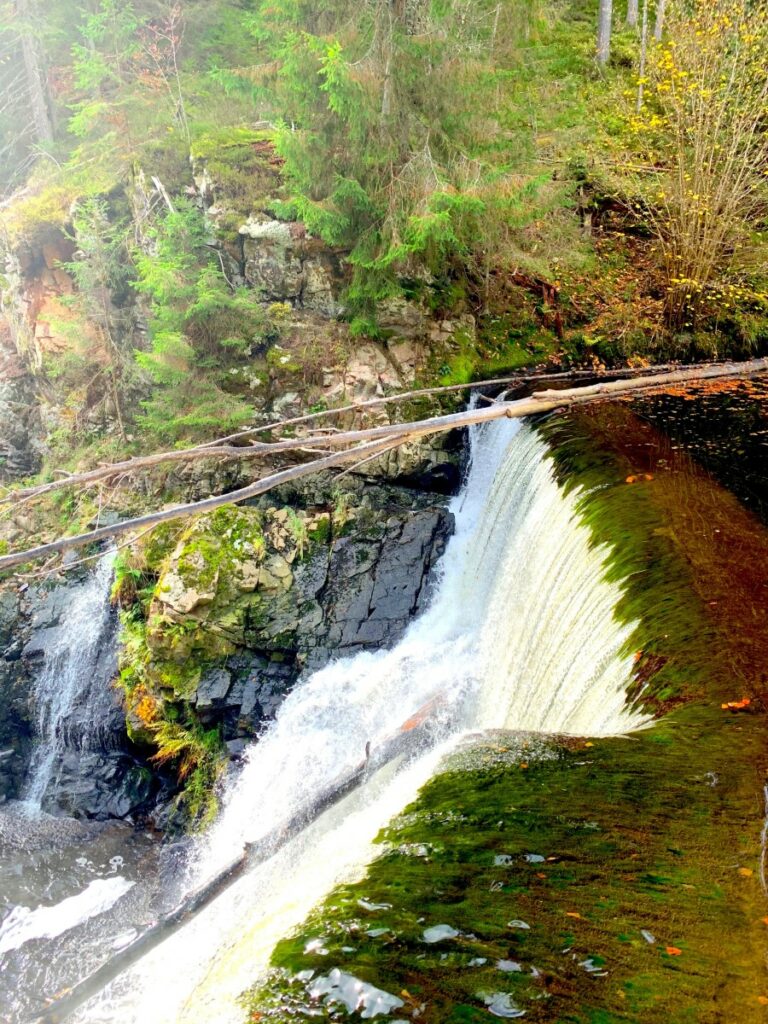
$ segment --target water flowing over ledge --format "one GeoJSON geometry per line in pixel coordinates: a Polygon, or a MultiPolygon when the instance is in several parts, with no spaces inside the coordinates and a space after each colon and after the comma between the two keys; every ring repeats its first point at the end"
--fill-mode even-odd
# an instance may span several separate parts
{"type": "Polygon", "coordinates": [[[307,812],[315,794],[342,778],[427,704],[430,708],[427,749],[384,770],[236,885],[195,920],[111,986],[83,1012],[82,1021],[140,1021],[151,1010],[153,1021],[237,1020],[236,996],[268,957],[273,945],[337,880],[359,872],[373,852],[371,842],[379,828],[409,800],[437,766],[439,755],[468,730],[498,727],[554,733],[613,735],[625,733],[644,723],[623,704],[632,664],[620,653],[627,633],[612,616],[620,591],[603,580],[601,550],[590,548],[588,532],[578,524],[573,496],[565,497],[554,481],[544,444],[529,427],[503,420],[472,431],[472,459],[465,486],[452,504],[457,529],[443,560],[434,600],[394,649],[340,660],[300,682],[281,707],[275,722],[249,751],[243,770],[226,795],[221,817],[202,842],[192,874],[195,884],[213,875],[245,845],[278,833],[281,825],[307,812]],[[167,971],[168,960],[184,964],[184,971],[170,983],[167,971]],[[242,955],[242,935],[248,935],[248,955],[242,955]]]}
{"type": "Polygon", "coordinates": [[[441,565],[439,586],[433,602],[394,649],[337,661],[305,680],[283,703],[273,727],[251,748],[244,770],[227,797],[220,821],[212,830],[203,862],[203,875],[226,862],[243,842],[254,842],[303,811],[309,797],[358,765],[369,743],[373,751],[428,702],[434,702],[431,721],[436,740],[468,729],[502,727],[532,731],[586,735],[622,734],[644,723],[625,708],[625,689],[631,676],[631,662],[620,653],[629,630],[617,624],[612,612],[620,591],[603,580],[601,551],[590,549],[588,532],[577,523],[573,496],[565,498],[553,480],[545,446],[531,429],[506,422],[479,427],[472,438],[472,462],[465,486],[453,505],[457,529],[441,565]]]}

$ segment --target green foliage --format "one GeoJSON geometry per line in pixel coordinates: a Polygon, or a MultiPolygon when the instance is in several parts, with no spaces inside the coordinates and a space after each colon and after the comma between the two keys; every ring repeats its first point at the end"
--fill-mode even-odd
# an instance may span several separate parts
{"type": "Polygon", "coordinates": [[[150,352],[137,352],[138,365],[149,374],[155,385],[152,396],[145,403],[141,423],[153,434],[171,441],[217,431],[223,432],[248,420],[251,408],[237,369],[246,360],[261,354],[279,337],[279,328],[268,321],[256,295],[243,288],[230,286],[208,240],[208,233],[202,214],[190,203],[180,199],[174,211],[168,211],[152,231],[152,252],[137,254],[138,289],[148,297],[152,311],[150,352]]]}
{"type": "Polygon", "coordinates": [[[117,203],[108,204],[103,198],[85,198],[76,205],[71,213],[71,233],[77,248],[72,260],[62,265],[72,278],[77,288],[78,296],[77,302],[87,319],[98,325],[107,345],[117,347],[120,336],[125,333],[128,315],[120,309],[130,302],[133,272],[128,241],[128,219],[115,214],[117,203]]]}
{"type": "Polygon", "coordinates": [[[510,0],[500,5],[482,2],[469,11],[451,2],[416,6],[387,17],[381,4],[355,11],[345,3],[329,8],[288,0],[258,6],[250,22],[251,31],[272,59],[269,73],[249,82],[279,118],[276,142],[293,201],[278,213],[299,218],[328,244],[350,250],[354,276],[347,295],[354,333],[376,333],[377,302],[400,292],[402,278],[469,262],[498,260],[505,233],[487,229],[497,222],[518,234],[539,215],[551,174],[522,181],[512,177],[514,156],[501,143],[512,74],[519,57],[515,49],[539,25],[539,7],[510,0]]]}

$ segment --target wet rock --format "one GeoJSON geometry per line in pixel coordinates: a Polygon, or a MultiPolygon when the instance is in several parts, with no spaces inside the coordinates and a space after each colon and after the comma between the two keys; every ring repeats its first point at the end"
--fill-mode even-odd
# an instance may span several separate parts
{"type": "MultiPolygon", "coordinates": [[[[0,764],[0,799],[18,797],[25,784],[36,739],[37,685],[42,673],[55,669],[62,655],[62,640],[67,640],[66,610],[81,598],[88,583],[88,573],[80,573],[59,583],[34,586],[23,593],[7,590],[0,595],[0,748],[12,751],[0,764]]],[[[108,794],[129,768],[137,768],[138,762],[128,753],[125,718],[118,692],[112,684],[117,672],[116,617],[108,615],[94,657],[89,656],[87,674],[77,699],[60,725],[60,733],[65,749],[57,779],[43,799],[43,808],[62,813],[96,817],[125,816],[128,797],[125,787],[112,798],[108,794]],[[79,771],[94,772],[92,779],[78,776],[79,771]]]]}
{"type": "Polygon", "coordinates": [[[113,818],[123,819],[149,809],[150,799],[157,787],[152,774],[134,758],[122,752],[77,751],[68,749],[61,761],[57,775],[45,793],[43,808],[50,813],[103,821],[113,818]]]}
{"type": "Polygon", "coordinates": [[[196,692],[196,702],[199,709],[211,707],[215,703],[225,699],[232,684],[232,678],[229,672],[223,668],[218,668],[210,671],[204,676],[196,692]]]}
{"type": "Polygon", "coordinates": [[[323,618],[312,636],[305,639],[306,646],[314,648],[311,664],[316,667],[338,647],[348,654],[354,650],[394,645],[401,637],[414,614],[422,607],[426,597],[425,582],[430,569],[442,553],[453,528],[452,516],[441,508],[427,508],[402,517],[392,516],[380,538],[369,541],[341,538],[333,544],[328,571],[328,583],[321,603],[323,618]]]}
{"type": "Polygon", "coordinates": [[[297,674],[295,660],[276,661],[250,651],[243,651],[227,660],[226,669],[212,671],[204,678],[193,701],[204,723],[220,722],[223,726],[225,741],[236,740],[254,736],[275,714],[280,704],[295,682],[297,674]]]}

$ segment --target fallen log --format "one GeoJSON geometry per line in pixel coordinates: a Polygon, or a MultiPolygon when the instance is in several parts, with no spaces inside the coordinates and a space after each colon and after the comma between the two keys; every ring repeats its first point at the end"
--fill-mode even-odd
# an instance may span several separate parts
{"type": "MultiPolygon", "coordinates": [[[[138,456],[78,473],[56,470],[60,478],[49,482],[11,490],[0,498],[0,505],[17,505],[64,488],[83,487],[148,470],[161,465],[192,462],[206,459],[239,460],[263,458],[275,453],[326,440],[327,434],[313,435],[299,439],[285,439],[281,442],[260,442],[252,440],[255,435],[313,423],[325,418],[336,417],[349,413],[360,413],[392,403],[483,387],[517,386],[527,383],[575,379],[584,374],[594,378],[595,371],[571,371],[559,373],[498,378],[472,384],[465,384],[423,389],[375,398],[333,409],[323,410],[253,427],[189,448],[138,456]],[[244,444],[233,445],[236,440],[244,444]]],[[[657,366],[643,371],[640,375],[646,377],[664,372],[701,369],[701,366],[683,367],[657,366]]],[[[601,371],[601,379],[620,377],[629,379],[639,375],[635,370],[609,371],[601,371]]]]}
{"type": "MultiPolygon", "coordinates": [[[[347,450],[316,459],[264,477],[244,487],[225,494],[151,513],[0,557],[0,571],[28,561],[125,534],[165,521],[178,519],[258,496],[284,483],[370,456],[387,449],[393,444],[507,417],[520,418],[641,391],[719,378],[745,378],[768,371],[768,358],[742,363],[718,364],[628,380],[618,380],[558,391],[546,390],[516,401],[495,403],[487,407],[405,423],[279,441],[252,448],[228,448],[223,450],[228,459],[243,459],[258,454],[276,454],[316,445],[335,448],[354,445],[347,450]]],[[[74,486],[92,483],[99,472],[112,477],[126,464],[116,465],[54,482],[58,485],[74,486]]],[[[220,449],[196,449],[197,457],[208,456],[220,449]]]]}
{"type": "Polygon", "coordinates": [[[433,698],[423,706],[394,733],[373,750],[367,744],[364,759],[354,768],[342,774],[312,798],[306,806],[267,835],[252,843],[247,843],[239,855],[201,887],[187,894],[175,908],[161,917],[115,955],[50,1003],[42,1012],[26,1019],[25,1024],[62,1024],[81,1006],[182,927],[213,902],[246,873],[264,863],[326,811],[362,784],[378,770],[399,758],[408,758],[419,751],[426,740],[432,713],[443,703],[439,698],[433,698]]]}

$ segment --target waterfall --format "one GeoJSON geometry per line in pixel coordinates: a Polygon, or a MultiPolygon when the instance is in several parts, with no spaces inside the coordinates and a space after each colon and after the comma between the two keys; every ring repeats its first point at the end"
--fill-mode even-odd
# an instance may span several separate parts
{"type": "Polygon", "coordinates": [[[628,631],[613,618],[620,588],[606,581],[603,570],[605,552],[591,546],[588,531],[578,522],[574,495],[564,495],[555,482],[544,444],[531,428],[505,419],[472,430],[470,470],[463,490],[451,503],[457,529],[442,560],[433,601],[395,648],[339,660],[301,681],[281,705],[275,722],[249,750],[242,773],[230,785],[219,820],[200,844],[195,881],[208,877],[247,844],[269,835],[308,806],[314,796],[361,762],[368,743],[373,751],[429,701],[432,708],[430,744],[408,763],[388,766],[249,874],[92,1003],[80,1020],[127,1024],[151,1018],[157,1024],[226,1024],[240,1020],[235,997],[266,966],[272,946],[338,881],[360,872],[375,850],[371,842],[382,825],[413,797],[434,769],[441,752],[468,730],[492,727],[587,735],[623,734],[644,724],[624,703],[625,689],[631,677],[631,660],[621,653],[628,631]],[[168,963],[183,964],[183,971],[168,972],[168,963]]]}
{"type": "Polygon", "coordinates": [[[287,697],[272,728],[250,751],[244,771],[227,798],[222,818],[212,833],[204,870],[225,862],[240,845],[260,839],[284,819],[300,813],[308,798],[360,763],[368,742],[373,750],[423,706],[433,700],[432,727],[439,738],[462,728],[505,728],[564,734],[605,735],[625,733],[642,722],[624,707],[632,661],[619,653],[631,629],[620,626],[612,613],[621,591],[604,580],[601,566],[607,552],[591,548],[588,531],[577,522],[574,496],[564,496],[553,478],[544,443],[530,428],[507,420],[486,425],[473,432],[471,466],[465,486],[453,505],[457,528],[442,562],[436,597],[395,648],[336,661],[313,675],[287,697]]]}
{"type": "Polygon", "coordinates": [[[74,590],[70,603],[63,613],[51,641],[46,645],[44,662],[34,683],[38,739],[33,755],[24,796],[25,802],[31,809],[40,809],[55,779],[63,757],[68,750],[83,751],[99,749],[110,745],[116,700],[109,686],[109,674],[100,669],[100,658],[108,648],[112,625],[109,598],[112,576],[112,557],[108,555],[100,559],[95,570],[84,583],[74,590]]]}
{"type": "MultiPolygon", "coordinates": [[[[501,461],[483,518],[475,536],[469,564],[484,581],[482,622],[473,644],[482,675],[475,725],[484,728],[501,727],[548,733],[598,736],[625,733],[643,722],[625,707],[625,690],[631,676],[632,659],[620,654],[634,627],[620,624],[613,613],[621,590],[605,582],[602,566],[608,555],[606,547],[591,547],[588,530],[580,524],[576,510],[577,494],[564,495],[554,480],[545,445],[533,430],[523,427],[501,461]]],[[[477,586],[469,572],[462,578],[463,604],[469,603],[477,586]]]]}

